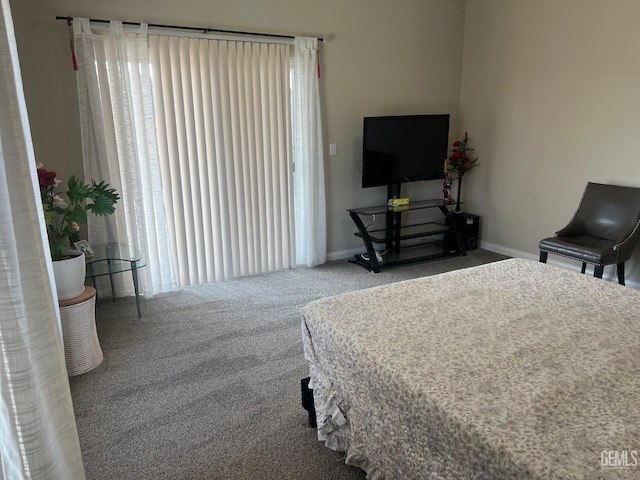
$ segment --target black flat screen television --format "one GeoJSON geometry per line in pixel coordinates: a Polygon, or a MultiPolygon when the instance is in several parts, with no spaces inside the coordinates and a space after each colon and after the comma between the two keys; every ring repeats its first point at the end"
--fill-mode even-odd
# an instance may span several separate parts
{"type": "Polygon", "coordinates": [[[448,152],[449,114],[364,117],[363,146],[362,183],[363,188],[425,180],[444,179],[444,164],[448,152]]]}

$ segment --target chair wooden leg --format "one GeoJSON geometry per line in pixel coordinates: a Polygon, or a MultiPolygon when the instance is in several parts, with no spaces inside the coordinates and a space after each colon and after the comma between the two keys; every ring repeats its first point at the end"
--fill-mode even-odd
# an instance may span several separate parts
{"type": "Polygon", "coordinates": [[[594,277],[601,278],[602,278],[603,275],[604,265],[595,265],[594,270],[594,277]]]}
{"type": "Polygon", "coordinates": [[[625,273],[624,262],[621,262],[617,264],[617,273],[618,281],[620,285],[625,285],[625,273]]]}
{"type": "Polygon", "coordinates": [[[587,262],[582,262],[582,266],[581,271],[582,274],[585,274],[587,264],[585,263],[587,262]]]}
{"type": "Polygon", "coordinates": [[[546,252],[541,250],[540,252],[539,261],[542,263],[547,263],[548,252],[546,252]]]}

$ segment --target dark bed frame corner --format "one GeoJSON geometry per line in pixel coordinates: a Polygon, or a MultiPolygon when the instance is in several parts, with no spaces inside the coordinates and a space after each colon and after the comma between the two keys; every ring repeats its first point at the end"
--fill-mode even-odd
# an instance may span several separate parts
{"type": "Polygon", "coordinates": [[[313,390],[309,388],[310,376],[305,378],[301,379],[301,394],[302,406],[308,413],[308,423],[309,427],[313,428],[317,428],[316,415],[313,394],[313,390]]]}

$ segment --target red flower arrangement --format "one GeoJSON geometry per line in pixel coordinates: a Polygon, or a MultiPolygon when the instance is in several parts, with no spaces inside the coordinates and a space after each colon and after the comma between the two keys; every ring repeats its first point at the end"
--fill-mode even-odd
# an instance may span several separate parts
{"type": "Polygon", "coordinates": [[[474,149],[467,146],[469,139],[466,131],[463,140],[457,140],[453,142],[452,154],[448,157],[448,170],[454,171],[460,179],[467,172],[478,165],[477,161],[477,157],[473,159],[467,154],[474,149]]]}
{"type": "Polygon", "coordinates": [[[39,180],[39,184],[41,189],[46,189],[56,187],[60,181],[57,181],[57,177],[56,172],[48,171],[43,168],[38,168],[37,171],[39,180]]]}

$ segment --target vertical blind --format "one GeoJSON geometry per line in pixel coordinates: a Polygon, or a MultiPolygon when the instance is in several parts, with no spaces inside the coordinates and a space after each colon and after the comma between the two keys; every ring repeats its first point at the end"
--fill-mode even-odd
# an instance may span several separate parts
{"type": "Polygon", "coordinates": [[[136,243],[148,260],[148,282],[142,277],[142,293],[154,293],[176,287],[207,283],[305,265],[318,265],[326,260],[326,237],[322,140],[317,71],[317,39],[296,38],[294,44],[193,37],[180,35],[148,33],[144,23],[138,31],[123,31],[122,22],[112,21],[108,31],[92,32],[89,19],[73,19],[79,69],[78,79],[85,173],[111,183],[122,195],[122,208],[103,226],[89,224],[92,239],[136,243]]]}
{"type": "Polygon", "coordinates": [[[178,286],[186,286],[295,267],[295,245],[292,189],[290,59],[290,45],[259,43],[153,35],[149,35],[149,48],[152,70],[160,167],[178,286]]]}

